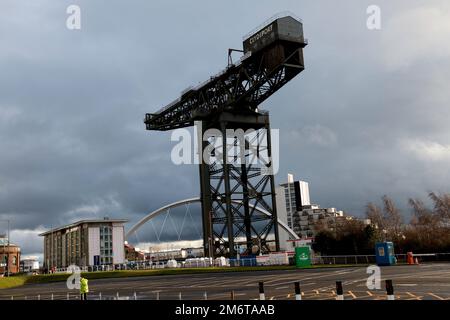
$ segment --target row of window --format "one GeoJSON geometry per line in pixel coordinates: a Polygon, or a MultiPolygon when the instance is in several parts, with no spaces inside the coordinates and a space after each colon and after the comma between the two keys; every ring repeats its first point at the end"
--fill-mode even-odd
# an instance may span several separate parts
{"type": "MultiPolygon", "coordinates": [[[[65,233],[66,241],[64,247],[62,244],[62,237],[57,235],[57,238],[48,237],[46,242],[48,251],[48,256],[51,260],[61,262],[60,253],[64,250],[66,254],[64,255],[66,261],[73,261],[78,260],[81,253],[81,242],[83,237],[79,230],[72,232],[65,233]]],[[[113,264],[113,249],[112,251],[113,243],[113,228],[110,226],[102,226],[99,228],[100,246],[100,264],[113,264]]]]}
{"type": "Polygon", "coordinates": [[[112,263],[112,227],[110,226],[104,226],[100,227],[100,262],[103,264],[108,264],[112,263]]]}

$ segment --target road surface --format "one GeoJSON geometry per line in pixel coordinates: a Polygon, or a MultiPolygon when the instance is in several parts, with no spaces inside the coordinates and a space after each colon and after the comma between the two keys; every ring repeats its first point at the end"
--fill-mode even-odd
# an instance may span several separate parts
{"type": "MultiPolygon", "coordinates": [[[[229,300],[233,290],[235,299],[240,300],[258,299],[258,281],[264,281],[266,299],[286,300],[294,299],[294,282],[300,280],[303,300],[324,300],[335,299],[335,281],[342,281],[345,299],[368,300],[386,300],[386,293],[384,287],[384,280],[393,279],[396,299],[413,300],[450,300],[450,264],[442,263],[409,266],[405,265],[381,268],[381,290],[368,290],[366,283],[368,276],[366,267],[332,268],[245,272],[215,273],[201,274],[156,276],[89,280],[89,298],[93,300],[104,299],[132,299],[150,299],[195,300],[229,300]]],[[[10,289],[0,290],[0,299],[39,299],[59,299],[78,299],[77,290],[68,290],[65,282],[58,283],[32,284],[10,289]]]]}

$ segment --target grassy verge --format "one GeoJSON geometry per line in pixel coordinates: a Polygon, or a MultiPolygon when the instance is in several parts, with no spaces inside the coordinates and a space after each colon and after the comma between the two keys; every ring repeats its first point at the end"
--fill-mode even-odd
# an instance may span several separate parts
{"type": "Polygon", "coordinates": [[[25,284],[28,277],[24,276],[13,276],[11,277],[4,277],[0,278],[0,289],[6,289],[24,285],[25,284]]]}
{"type": "MultiPolygon", "coordinates": [[[[199,274],[204,273],[242,272],[262,271],[281,270],[296,270],[295,266],[264,266],[260,267],[225,267],[203,268],[164,269],[138,270],[128,270],[110,271],[98,272],[82,273],[82,276],[88,279],[102,279],[111,278],[134,277],[168,275],[199,274]]],[[[69,274],[44,274],[46,275],[24,276],[16,276],[0,278],[0,289],[5,289],[20,286],[26,284],[46,283],[67,281],[69,274]]],[[[328,268],[352,267],[357,265],[313,265],[307,269],[328,268]]]]}

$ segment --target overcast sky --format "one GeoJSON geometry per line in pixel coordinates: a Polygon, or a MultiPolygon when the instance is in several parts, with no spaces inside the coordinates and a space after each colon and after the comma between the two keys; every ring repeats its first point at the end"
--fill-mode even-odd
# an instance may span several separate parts
{"type": "MultiPolygon", "coordinates": [[[[284,182],[289,171],[298,179],[309,181],[312,201],[324,207],[334,207],[360,217],[368,200],[377,202],[383,194],[391,195],[407,215],[407,197],[426,197],[427,191],[448,192],[450,177],[450,89],[450,2],[446,0],[362,0],[222,1],[200,0],[183,1],[41,0],[0,0],[0,219],[10,219],[13,230],[11,241],[21,244],[24,255],[42,252],[42,241],[36,234],[48,228],[86,218],[109,216],[130,219],[130,225],[147,213],[168,203],[199,195],[198,170],[196,166],[175,166],[170,160],[170,133],[147,132],[143,124],[144,113],[155,111],[176,98],[183,89],[206,79],[226,66],[227,48],[241,48],[244,35],[276,13],[289,10],[303,19],[305,35],[310,41],[305,53],[306,70],[263,104],[271,113],[272,128],[280,128],[281,152],[280,171],[276,178],[278,183],[284,182]],[[371,3],[381,7],[382,29],[377,31],[368,31],[366,9],[371,3]],[[71,3],[81,7],[81,30],[66,29],[66,9],[71,3]]],[[[6,228],[0,223],[0,233],[6,228]]]]}

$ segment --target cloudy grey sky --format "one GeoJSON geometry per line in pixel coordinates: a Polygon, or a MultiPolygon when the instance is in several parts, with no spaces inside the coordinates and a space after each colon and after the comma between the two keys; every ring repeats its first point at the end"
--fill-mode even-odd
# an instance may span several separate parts
{"type": "Polygon", "coordinates": [[[197,0],[186,1],[38,0],[0,0],[0,219],[10,219],[14,230],[11,239],[22,246],[25,255],[42,252],[42,240],[36,236],[39,231],[82,218],[110,216],[129,218],[132,224],[148,212],[170,202],[198,195],[197,167],[175,166],[170,162],[170,133],[146,132],[142,122],[145,113],[154,111],[176,98],[183,89],[204,80],[226,66],[226,49],[241,47],[242,36],[277,12],[288,10],[303,18],[305,34],[310,44],[305,50],[306,70],[262,105],[271,112],[272,128],[281,128],[281,162],[277,182],[283,182],[288,172],[309,182],[313,201],[323,206],[336,207],[355,215],[363,215],[367,201],[377,201],[384,194],[391,195],[406,212],[407,197],[426,197],[427,191],[448,192],[450,177],[450,90],[450,3],[446,0],[344,0],[223,1],[197,0]],[[366,9],[372,3],[381,7],[382,30],[370,32],[366,27],[366,9]],[[73,31],[66,28],[66,9],[71,3],[81,6],[81,30],[73,31]]]}

